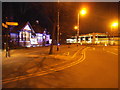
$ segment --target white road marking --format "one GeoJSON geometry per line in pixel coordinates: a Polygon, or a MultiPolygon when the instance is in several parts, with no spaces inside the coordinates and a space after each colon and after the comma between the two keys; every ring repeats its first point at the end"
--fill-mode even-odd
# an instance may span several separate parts
{"type": "Polygon", "coordinates": [[[119,55],[118,54],[110,51],[106,51],[107,52],[115,55],[119,55]]]}
{"type": "Polygon", "coordinates": [[[72,56],[73,59],[76,55],[80,50],[79,50],[72,56]]]}
{"type": "MultiPolygon", "coordinates": [[[[116,53],[109,51],[105,50],[104,46],[103,49],[103,50],[109,53],[116,55],[118,55],[118,53],[116,53]]],[[[119,49],[115,49],[113,50],[117,50],[119,49]]]]}

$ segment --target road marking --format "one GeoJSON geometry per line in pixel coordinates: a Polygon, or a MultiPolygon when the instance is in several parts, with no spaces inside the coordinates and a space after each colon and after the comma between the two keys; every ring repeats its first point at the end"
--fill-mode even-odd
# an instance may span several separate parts
{"type": "MultiPolygon", "coordinates": [[[[103,50],[109,53],[116,55],[117,55],[119,54],[109,51],[105,50],[103,46],[103,50]]],[[[119,49],[115,49],[113,50],[117,50],[119,49]]]]}
{"type": "Polygon", "coordinates": [[[43,71],[36,73],[34,73],[22,76],[18,76],[14,78],[11,78],[2,80],[2,83],[7,83],[19,80],[21,80],[29,78],[43,75],[51,73],[54,71],[64,70],[62,69],[64,69],[72,66],[84,61],[85,59],[85,50],[88,48],[86,48],[81,52],[83,53],[80,59],[76,60],[77,61],[70,63],[68,66],[67,64],[61,67],[54,68],[48,69],[50,70],[43,71]]]}
{"type": "MultiPolygon", "coordinates": [[[[77,53],[80,53],[78,52],[82,50],[80,49],[71,57],[74,58],[75,57],[77,53]]],[[[87,48],[88,48],[88,47],[87,46],[87,48]]],[[[84,49],[84,48],[83,47],[83,49],[84,49]]]]}
{"type": "MultiPolygon", "coordinates": [[[[58,64],[50,65],[52,66],[56,66],[64,63],[68,61],[64,61],[58,64]]],[[[83,54],[86,59],[85,53],[84,51],[83,54]]],[[[84,50],[85,52],[87,48],[91,48],[89,47],[88,47],[85,49],[84,50]]],[[[82,57],[79,59],[78,59],[79,61],[82,57]]],[[[84,59],[81,60],[81,61],[82,62],[84,59]]]]}
{"type": "Polygon", "coordinates": [[[68,56],[69,54],[69,52],[64,53],[62,54],[68,56]]]}
{"type": "Polygon", "coordinates": [[[109,51],[105,51],[110,53],[116,55],[117,55],[119,54],[109,51]]]}
{"type": "Polygon", "coordinates": [[[73,59],[76,55],[80,50],[79,50],[72,56],[73,59]]]}
{"type": "Polygon", "coordinates": [[[84,49],[82,53],[83,53],[80,59],[79,59],[74,62],[73,62],[66,66],[66,65],[62,67],[58,67],[56,70],[54,69],[50,69],[52,70],[57,71],[62,70],[69,67],[73,66],[79,63],[84,61],[86,57],[85,52],[87,48],[90,48],[88,47],[84,49]]]}

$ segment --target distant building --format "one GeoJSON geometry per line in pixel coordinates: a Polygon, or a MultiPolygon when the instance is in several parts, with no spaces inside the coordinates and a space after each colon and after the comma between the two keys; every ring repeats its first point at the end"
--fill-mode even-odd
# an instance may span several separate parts
{"type": "Polygon", "coordinates": [[[80,43],[81,45],[84,44],[98,44],[109,45],[107,44],[114,45],[118,45],[119,43],[118,44],[119,40],[119,37],[117,36],[109,36],[108,34],[104,33],[91,33],[87,34],[84,34],[79,36],[78,41],[78,42],[77,41],[77,36],[73,36],[69,39],[66,39],[66,41],[67,43],[80,43]]]}
{"type": "Polygon", "coordinates": [[[18,28],[14,28],[13,31],[10,32],[10,36],[11,40],[10,41],[12,44],[24,47],[30,47],[43,46],[47,46],[51,44],[50,37],[50,35],[45,32],[47,31],[41,31],[43,32],[39,33],[40,31],[35,29],[35,31],[29,22],[28,22],[24,24],[21,24],[23,25],[16,27],[18,28]]]}

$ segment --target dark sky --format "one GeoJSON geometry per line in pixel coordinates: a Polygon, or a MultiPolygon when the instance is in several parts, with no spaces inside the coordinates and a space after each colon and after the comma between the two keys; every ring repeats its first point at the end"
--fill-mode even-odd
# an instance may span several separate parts
{"type": "MultiPolygon", "coordinates": [[[[80,19],[80,34],[94,32],[110,32],[111,29],[110,26],[112,22],[117,20],[118,18],[118,3],[108,2],[85,2],[87,3],[79,2],[60,2],[60,7],[59,5],[60,11],[60,32],[65,35],[71,36],[76,34],[76,32],[74,29],[74,27],[77,23],[77,15],[79,10],[83,7],[87,8],[87,13],[85,16],[81,16],[80,19]]],[[[36,24],[35,20],[39,20],[41,26],[48,29],[48,31],[52,33],[51,27],[52,23],[51,17],[52,18],[56,17],[57,16],[53,15],[55,10],[56,12],[57,10],[57,6],[55,6],[54,8],[53,3],[46,3],[38,2],[33,3],[29,2],[23,3],[19,2],[15,3],[10,2],[8,3],[3,3],[3,22],[6,22],[5,17],[8,17],[9,19],[10,20],[20,22],[30,21],[30,23],[35,24],[36,24]],[[12,19],[11,17],[12,15],[12,19]]],[[[114,33],[117,33],[115,30],[114,33]]]]}
{"type": "MultiPolygon", "coordinates": [[[[85,16],[81,16],[80,19],[80,24],[81,28],[80,29],[80,33],[98,32],[109,32],[111,28],[110,27],[110,26],[112,22],[117,20],[118,18],[118,4],[116,3],[107,3],[96,2],[92,3],[69,3],[63,6],[66,8],[66,12],[67,16],[62,18],[67,19],[62,22],[66,21],[64,22],[67,23],[66,27],[70,27],[66,30],[75,31],[73,28],[77,21],[77,15],[79,9],[80,11],[81,7],[86,7],[88,10],[86,15],[85,16]]],[[[61,17],[63,16],[61,12],[61,17]]]]}

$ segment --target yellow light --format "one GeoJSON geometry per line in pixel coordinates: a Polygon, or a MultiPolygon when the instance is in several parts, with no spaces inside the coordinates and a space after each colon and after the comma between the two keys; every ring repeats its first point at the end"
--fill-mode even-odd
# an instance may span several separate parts
{"type": "Polygon", "coordinates": [[[112,26],[116,27],[117,25],[118,27],[118,23],[113,23],[112,26]]]}
{"type": "Polygon", "coordinates": [[[80,12],[81,15],[85,15],[87,13],[86,8],[83,8],[80,12]]]}
{"type": "Polygon", "coordinates": [[[74,29],[78,29],[78,26],[75,26],[74,29]]]}
{"type": "Polygon", "coordinates": [[[8,28],[8,26],[6,24],[2,23],[2,26],[6,28],[8,28]]]}
{"type": "Polygon", "coordinates": [[[16,22],[6,22],[7,25],[18,26],[18,23],[16,22]]]}

